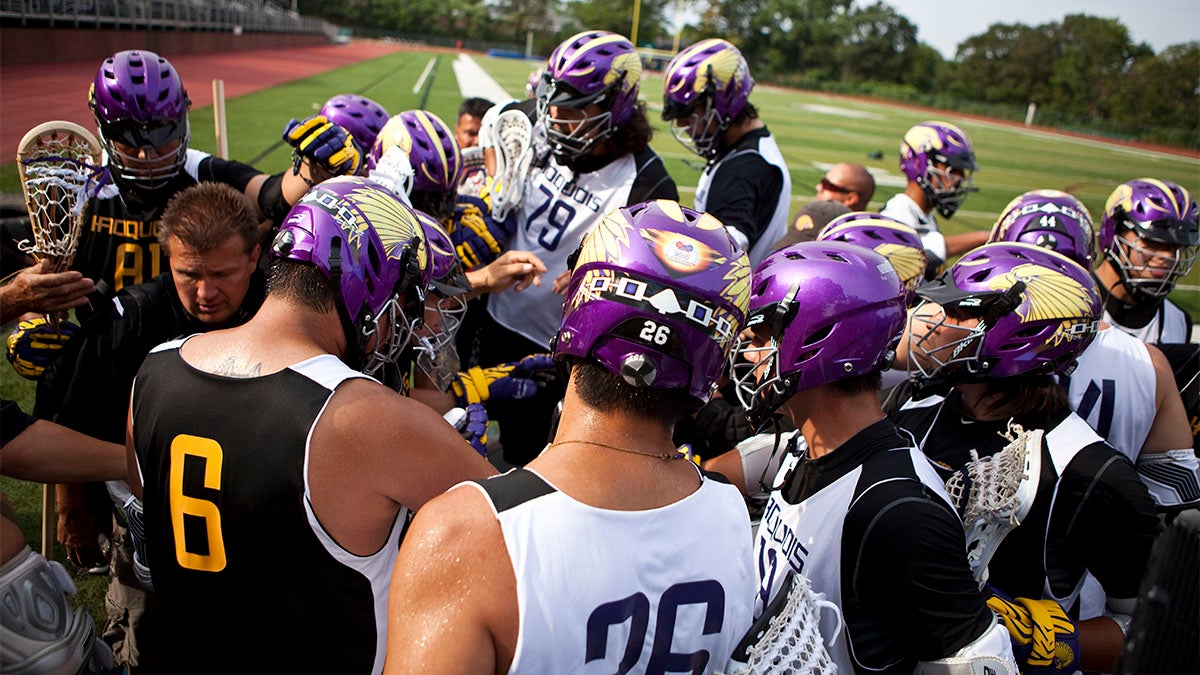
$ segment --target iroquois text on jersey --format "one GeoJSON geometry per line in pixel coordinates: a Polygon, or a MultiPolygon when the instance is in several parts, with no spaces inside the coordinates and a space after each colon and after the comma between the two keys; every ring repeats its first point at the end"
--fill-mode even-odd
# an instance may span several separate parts
{"type": "Polygon", "coordinates": [[[805,559],[808,555],[808,551],[799,540],[791,527],[780,518],[781,507],[773,498],[769,501],[761,521],[760,532],[765,532],[768,539],[776,544],[785,557],[792,569],[798,574],[802,573],[805,559]]]}
{"type": "Polygon", "coordinates": [[[560,199],[570,199],[588,208],[594,212],[600,212],[602,202],[600,198],[585,188],[579,186],[573,179],[569,179],[560,169],[552,164],[545,169],[545,177],[560,191],[560,199]]]}
{"type": "Polygon", "coordinates": [[[159,220],[146,221],[115,218],[97,215],[92,218],[90,228],[91,232],[101,232],[108,233],[114,236],[137,240],[144,239],[156,239],[157,235],[159,220]]]}

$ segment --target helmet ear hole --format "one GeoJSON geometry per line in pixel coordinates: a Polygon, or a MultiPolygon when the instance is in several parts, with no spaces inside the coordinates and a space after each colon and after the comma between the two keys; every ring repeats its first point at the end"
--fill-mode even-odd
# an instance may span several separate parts
{"type": "MultiPolygon", "coordinates": [[[[833,325],[831,324],[812,333],[804,342],[803,346],[808,347],[825,339],[830,335],[833,329],[833,325]]],[[[810,353],[803,358],[807,358],[811,356],[810,353]]]]}

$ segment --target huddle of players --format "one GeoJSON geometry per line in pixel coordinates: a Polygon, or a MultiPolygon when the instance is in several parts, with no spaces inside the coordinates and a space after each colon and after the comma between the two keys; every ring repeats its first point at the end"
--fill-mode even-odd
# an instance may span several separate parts
{"type": "MultiPolygon", "coordinates": [[[[460,157],[448,126],[422,110],[387,118],[361,100],[286,128],[300,167],[309,155],[352,175],[364,164],[375,176],[331,179],[304,173],[311,186],[282,220],[271,246],[283,308],[312,291],[280,270],[316,267],[308,283],[328,279],[345,340],[326,352],[377,377],[414,356],[433,381],[449,386],[440,364],[454,340],[452,321],[433,319],[421,306],[468,293],[452,252],[473,251],[481,264],[509,245],[564,255],[566,302],[548,328],[554,352],[569,365],[568,396],[552,446],[520,473],[480,482],[478,496],[452,490],[412,526],[411,544],[360,567],[373,589],[356,588],[349,577],[337,597],[375,602],[374,652],[350,637],[321,655],[339,664],[383,665],[383,625],[393,634],[386,667],[400,673],[406,657],[457,668],[573,670],[595,659],[641,669],[721,668],[753,617],[766,609],[789,571],[803,574],[842,610],[847,630],[828,649],[845,670],[972,672],[980,666],[1046,672],[1111,666],[1157,527],[1149,494],[1162,506],[1178,507],[1190,497],[1168,489],[1195,476],[1195,461],[1170,434],[1151,469],[1141,473],[1070,412],[1090,400],[1088,411],[1109,411],[1109,431],[1133,424],[1107,397],[1107,383],[1067,405],[1057,381],[1097,339],[1103,299],[1113,324],[1148,305],[1171,307],[1164,297],[1195,260],[1197,209],[1185,190],[1165,181],[1130,181],[1113,193],[1099,229],[1074,197],[1049,191],[1022,194],[1005,210],[986,243],[925,284],[929,248],[919,231],[884,215],[855,213],[832,222],[815,241],[761,254],[751,273],[747,234],[667,199],[675,190],[654,154],[623,126],[638,117],[636,51],[620,36],[595,31],[577,35],[557,48],[538,87],[534,140],[549,150],[528,179],[525,202],[507,225],[462,226],[456,179],[460,157]],[[724,488],[650,443],[662,433],[611,446],[577,420],[593,414],[637,428],[648,419],[676,419],[708,401],[725,375],[732,379],[755,427],[784,410],[797,430],[768,488],[769,501],[751,554],[749,520],[730,513],[724,488]],[[971,460],[965,451],[998,452],[968,421],[1003,428],[1010,418],[1047,430],[1046,463],[1034,515],[1001,546],[983,592],[965,561],[962,525],[928,456],[954,471],[971,460]],[[669,467],[680,498],[634,506],[601,488],[597,494],[554,457],[572,443],[619,451],[621,459],[669,467]],[[486,570],[427,569],[418,553],[471,546],[444,530],[478,518],[480,494],[499,524],[492,549],[506,549],[517,579],[486,582],[486,570]],[[665,571],[661,553],[628,533],[647,525],[673,527],[668,549],[694,551],[718,538],[746,557],[732,568],[702,557],[665,571]],[[445,605],[455,583],[492,584],[500,597],[454,603],[464,628],[451,631],[430,607],[445,605]],[[1087,571],[1096,575],[1108,597],[1102,616],[1076,623],[1068,616],[1087,571]],[[888,417],[879,403],[880,375],[900,352],[919,386],[893,395],[888,417]],[[596,550],[552,551],[579,522],[616,530],[596,550]],[[709,491],[717,500],[654,523],[649,513],[709,491]],[[378,135],[367,158],[347,139],[373,120],[378,135]],[[395,564],[389,626],[384,618],[379,578],[395,564]],[[1101,287],[1089,271],[1100,250],[1118,281],[1101,287]],[[402,204],[409,202],[451,225],[448,248],[438,227],[402,204]],[[704,606],[704,621],[684,621],[683,604],[704,606]],[[633,402],[606,399],[591,381],[599,381],[633,402]],[[702,529],[683,525],[701,513],[712,517],[702,529]],[[611,629],[624,646],[610,651],[611,629]],[[584,657],[566,644],[588,645],[584,657]]],[[[132,436],[146,497],[149,555],[156,588],[177,588],[170,601],[178,622],[207,597],[239,597],[221,586],[208,551],[196,559],[172,517],[167,479],[178,466],[164,454],[179,417],[135,389],[132,436]]],[[[752,84],[740,54],[725,41],[706,41],[681,52],[668,68],[668,105],[673,81],[697,87],[672,114],[713,167],[727,158],[720,135],[736,118],[752,84]],[[712,77],[731,58],[737,78],[712,77]]],[[[947,216],[965,196],[975,161],[967,135],[947,124],[927,123],[923,142],[906,141],[922,192],[947,216]]],[[[345,377],[290,367],[318,386],[303,431],[314,430],[345,377]]],[[[320,535],[321,506],[313,505],[307,516],[320,566],[347,566],[345,541],[320,535]]],[[[155,364],[138,379],[168,402],[179,373],[153,380],[155,364]]],[[[487,471],[461,468],[434,474],[442,489],[487,471]]],[[[530,345],[513,344],[512,357],[534,353],[533,329],[508,325],[530,345]]],[[[475,402],[510,373],[481,373],[475,402]]],[[[1174,310],[1161,309],[1149,319],[1168,336],[1174,310]]],[[[742,489],[767,474],[740,467],[742,489]]],[[[1105,381],[1126,382],[1106,359],[1105,381]]],[[[247,619],[239,644],[263,624],[247,619]]],[[[1142,446],[1119,448],[1141,464],[1142,446]]],[[[201,444],[181,452],[214,458],[201,444]]],[[[192,362],[175,343],[172,359],[192,362]]]]}

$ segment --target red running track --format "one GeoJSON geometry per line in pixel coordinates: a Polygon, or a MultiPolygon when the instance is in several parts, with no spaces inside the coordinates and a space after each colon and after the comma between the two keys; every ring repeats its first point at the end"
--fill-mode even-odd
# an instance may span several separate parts
{"type": "MultiPolygon", "coordinates": [[[[381,56],[404,49],[398,46],[354,40],[351,44],[310,47],[178,55],[164,54],[179,72],[195,109],[212,105],[212,79],[223,79],[226,100],[259,90],[381,56]]],[[[88,90],[101,60],[78,62],[12,65],[0,68],[0,153],[0,161],[5,163],[15,159],[18,142],[28,130],[40,123],[56,119],[69,120],[94,131],[95,124],[87,105],[88,90]]]]}

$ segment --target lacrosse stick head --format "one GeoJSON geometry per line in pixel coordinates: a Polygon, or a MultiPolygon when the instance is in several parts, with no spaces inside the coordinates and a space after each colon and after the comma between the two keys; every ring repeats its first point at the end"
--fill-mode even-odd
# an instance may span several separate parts
{"type": "Polygon", "coordinates": [[[18,171],[31,222],[34,239],[32,243],[23,243],[21,249],[37,258],[51,260],[52,271],[63,271],[69,268],[74,256],[82,227],[83,211],[89,199],[94,196],[105,183],[106,175],[101,165],[102,149],[95,136],[80,125],[65,121],[50,121],[34,127],[21,139],[18,149],[18,171]]]}
{"type": "Polygon", "coordinates": [[[1023,521],[1035,500],[1041,472],[1041,445],[1044,432],[1039,429],[1027,430],[1012,423],[1004,437],[1010,442],[993,456],[981,457],[971,449],[971,460],[948,478],[945,485],[952,504],[962,519],[965,531],[968,563],[981,589],[987,578],[987,566],[1006,535],[1023,521]]]}
{"type": "Polygon", "coordinates": [[[190,101],[179,75],[169,61],[153,52],[142,50],[127,50],[116,53],[102,63],[94,79],[89,95],[89,106],[92,111],[116,181],[131,188],[153,190],[163,187],[180,172],[185,163],[189,134],[188,112],[190,101]]]}
{"type": "Polygon", "coordinates": [[[1089,211],[1079,199],[1066,192],[1046,189],[1029,191],[1014,198],[1004,209],[991,230],[988,241],[1018,241],[1043,247],[1061,253],[1086,268],[1093,267],[1097,259],[1099,236],[1089,211]]]}
{"type": "Polygon", "coordinates": [[[866,212],[851,212],[837,217],[828,223],[815,238],[819,241],[841,241],[869,248],[884,256],[896,271],[906,290],[906,304],[912,304],[915,298],[915,289],[924,282],[927,258],[924,246],[917,231],[906,224],[882,214],[866,212]]]}
{"type": "Polygon", "coordinates": [[[748,631],[737,646],[725,671],[725,675],[769,675],[775,673],[804,673],[810,675],[833,675],[838,671],[826,645],[835,643],[844,625],[840,608],[812,589],[810,579],[790,571],[783,580],[775,597],[748,631]],[[822,609],[832,613],[833,625],[832,629],[822,627],[822,609]],[[827,642],[822,632],[830,633],[827,642]]]}
{"type": "Polygon", "coordinates": [[[339,94],[326,101],[319,112],[329,120],[345,128],[352,137],[364,155],[372,150],[376,138],[390,117],[387,111],[378,103],[364,96],[352,94],[339,94]]]}

